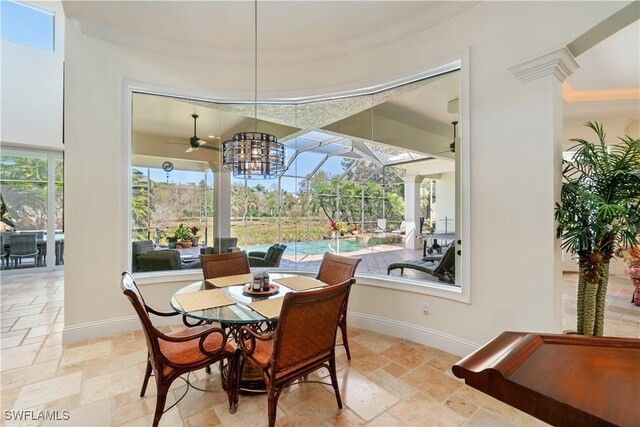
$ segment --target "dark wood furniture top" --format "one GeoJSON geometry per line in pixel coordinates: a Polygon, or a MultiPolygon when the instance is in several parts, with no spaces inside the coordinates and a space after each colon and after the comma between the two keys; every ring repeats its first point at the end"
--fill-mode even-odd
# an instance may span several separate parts
{"type": "Polygon", "coordinates": [[[640,426],[640,340],[634,339],[569,335],[541,334],[518,332],[505,332],[452,367],[453,373],[471,386],[517,408],[553,425],[577,426],[598,425],[640,426]]]}

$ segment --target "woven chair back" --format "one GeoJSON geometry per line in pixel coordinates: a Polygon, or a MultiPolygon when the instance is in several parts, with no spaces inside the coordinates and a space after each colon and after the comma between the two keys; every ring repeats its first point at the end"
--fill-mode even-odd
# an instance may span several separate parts
{"type": "Polygon", "coordinates": [[[354,280],[352,279],[340,284],[315,291],[288,293],[284,298],[276,334],[273,357],[276,378],[280,372],[286,374],[306,365],[329,355],[334,349],[337,326],[343,304],[348,295],[351,286],[354,280]]]}
{"type": "Polygon", "coordinates": [[[219,277],[246,274],[250,272],[249,260],[245,251],[238,252],[234,252],[217,254],[204,255],[200,255],[201,263],[205,280],[219,277]]]}
{"type": "MultiPolygon", "coordinates": [[[[122,275],[121,284],[121,288],[133,306],[141,322],[147,343],[150,360],[155,369],[157,366],[156,361],[160,351],[157,336],[157,330],[153,325],[149,317],[147,306],[141,293],[138,287],[130,273],[124,272],[122,275]]],[[[156,372],[161,372],[161,370],[156,369],[156,372]]]]}
{"type": "Polygon", "coordinates": [[[13,234],[9,236],[9,240],[10,254],[13,256],[32,255],[38,253],[37,244],[37,235],[34,233],[25,233],[23,234],[13,234]]]}
{"type": "Polygon", "coordinates": [[[336,255],[326,252],[324,255],[316,278],[321,281],[330,285],[335,285],[346,281],[354,277],[357,268],[362,259],[358,258],[353,258],[336,255]]]}

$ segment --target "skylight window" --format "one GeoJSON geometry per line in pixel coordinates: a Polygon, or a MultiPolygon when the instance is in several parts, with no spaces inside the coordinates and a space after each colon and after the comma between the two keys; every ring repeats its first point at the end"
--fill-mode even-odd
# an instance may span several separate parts
{"type": "Polygon", "coordinates": [[[40,49],[51,52],[54,52],[54,14],[50,12],[45,11],[20,3],[5,0],[0,2],[1,28],[1,38],[5,40],[40,49]]]}

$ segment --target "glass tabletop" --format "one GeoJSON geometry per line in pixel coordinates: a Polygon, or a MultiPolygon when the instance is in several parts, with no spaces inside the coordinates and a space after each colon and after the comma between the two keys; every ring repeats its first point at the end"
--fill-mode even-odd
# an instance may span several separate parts
{"type": "MultiPolygon", "coordinates": [[[[171,299],[171,306],[177,312],[192,318],[202,320],[227,324],[251,324],[268,321],[276,320],[278,316],[271,318],[267,318],[248,307],[247,305],[253,302],[273,298],[282,298],[288,293],[294,291],[284,285],[278,284],[279,288],[279,292],[269,296],[253,296],[243,292],[243,285],[239,285],[220,288],[223,294],[237,303],[235,304],[221,307],[185,312],[175,298],[176,295],[204,290],[214,289],[216,288],[205,281],[198,281],[182,288],[173,295],[171,299]]],[[[278,274],[270,273],[270,280],[286,277],[291,275],[283,274],[278,274]]]]}

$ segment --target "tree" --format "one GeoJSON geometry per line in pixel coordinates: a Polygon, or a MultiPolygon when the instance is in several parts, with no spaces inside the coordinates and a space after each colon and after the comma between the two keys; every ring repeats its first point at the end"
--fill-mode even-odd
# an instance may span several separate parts
{"type": "Polygon", "coordinates": [[[2,194],[5,205],[6,213],[3,217],[10,217],[14,228],[22,230],[45,230],[47,226],[47,213],[48,209],[47,202],[48,163],[46,158],[41,158],[21,156],[3,155],[1,172],[2,184],[2,194]]]}
{"type": "Polygon", "coordinates": [[[572,160],[564,161],[563,182],[560,201],[556,206],[555,217],[558,222],[557,237],[563,239],[562,247],[577,256],[579,264],[579,274],[577,302],[577,330],[580,335],[603,335],[605,300],[609,271],[609,264],[619,244],[631,248],[637,244],[640,227],[640,139],[620,138],[620,143],[609,146],[605,145],[605,134],[601,125],[588,121],[587,126],[595,132],[599,143],[594,144],[582,139],[572,139],[578,148],[572,160]]]}

